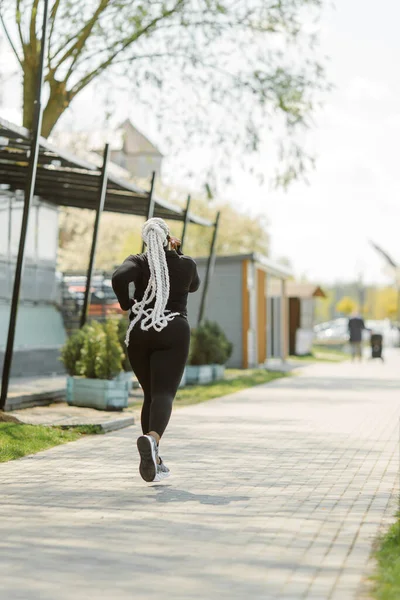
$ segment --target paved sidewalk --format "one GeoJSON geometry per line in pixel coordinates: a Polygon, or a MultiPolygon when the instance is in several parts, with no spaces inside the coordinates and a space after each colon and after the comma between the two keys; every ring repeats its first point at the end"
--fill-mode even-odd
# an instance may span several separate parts
{"type": "Polygon", "coordinates": [[[8,600],[160,600],[254,600],[314,598],[318,599],[351,600],[363,597],[362,581],[373,541],[383,521],[396,510],[400,403],[400,354],[392,353],[385,364],[318,364],[302,370],[299,375],[222,399],[176,411],[161,451],[174,476],[164,483],[148,486],[139,479],[134,441],[139,429],[135,427],[101,437],[89,438],[25,459],[0,465],[1,504],[0,567],[1,597],[8,600]]]}

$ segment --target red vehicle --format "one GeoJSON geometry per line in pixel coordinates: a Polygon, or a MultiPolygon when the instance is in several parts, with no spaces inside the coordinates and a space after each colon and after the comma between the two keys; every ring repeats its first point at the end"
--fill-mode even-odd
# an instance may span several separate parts
{"type": "MultiPolygon", "coordinates": [[[[88,316],[95,317],[105,318],[111,315],[123,314],[112,288],[110,280],[103,280],[99,281],[97,277],[92,282],[90,298],[88,310],[88,316]]],[[[83,304],[84,297],[86,286],[84,277],[64,277],[65,286],[69,294],[75,299],[78,310],[83,304]]]]}

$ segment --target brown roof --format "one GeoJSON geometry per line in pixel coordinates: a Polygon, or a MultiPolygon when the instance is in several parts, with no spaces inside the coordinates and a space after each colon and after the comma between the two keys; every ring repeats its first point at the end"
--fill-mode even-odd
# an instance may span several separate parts
{"type": "MultiPolygon", "coordinates": [[[[293,281],[286,281],[286,296],[290,298],[297,298],[308,299],[317,297],[326,298],[325,292],[318,286],[314,284],[306,283],[300,283],[293,281]]],[[[279,282],[273,282],[269,289],[269,296],[279,296],[281,287],[279,282]]]]}

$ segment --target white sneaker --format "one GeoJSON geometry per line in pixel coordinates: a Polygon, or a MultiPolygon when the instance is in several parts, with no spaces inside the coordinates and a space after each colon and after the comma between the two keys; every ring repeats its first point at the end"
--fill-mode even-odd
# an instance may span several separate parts
{"type": "Polygon", "coordinates": [[[162,460],[160,456],[159,459],[159,463],[157,466],[157,477],[159,477],[158,481],[159,481],[170,476],[170,471],[166,465],[165,465],[162,460]]]}
{"type": "Polygon", "coordinates": [[[156,441],[151,435],[142,435],[137,440],[137,445],[141,460],[139,467],[139,471],[142,478],[147,482],[158,481],[158,449],[156,441]]]}

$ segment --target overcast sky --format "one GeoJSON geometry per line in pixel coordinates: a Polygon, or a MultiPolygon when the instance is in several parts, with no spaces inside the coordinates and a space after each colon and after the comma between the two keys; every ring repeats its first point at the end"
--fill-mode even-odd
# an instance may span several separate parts
{"type": "MultiPolygon", "coordinates": [[[[315,131],[308,138],[318,156],[316,170],[309,176],[309,185],[297,183],[287,193],[272,192],[267,184],[260,186],[249,176],[239,172],[230,194],[234,202],[250,211],[264,213],[269,217],[273,257],[289,257],[297,275],[306,275],[311,281],[328,282],[351,280],[361,274],[367,282],[385,283],[390,281],[383,271],[383,263],[370,247],[367,240],[372,239],[385,247],[400,263],[400,172],[399,155],[400,133],[400,77],[399,73],[400,41],[398,26],[400,19],[400,2],[389,0],[336,0],[336,8],[326,7],[323,20],[321,52],[331,57],[327,70],[335,88],[328,96],[323,111],[317,115],[315,131]]],[[[19,121],[15,106],[15,86],[9,86],[3,99],[10,119],[19,121]]],[[[135,122],[135,114],[129,113],[125,99],[121,99],[119,110],[122,117],[130,116],[135,122]]],[[[11,68],[10,58],[3,54],[0,58],[0,69],[3,73],[11,68]]],[[[146,123],[153,138],[158,136],[150,119],[141,118],[142,126],[146,123]]],[[[266,159],[261,153],[259,160],[261,166],[266,159]]],[[[82,101],[88,106],[88,95],[82,101]]]]}
{"type": "Polygon", "coordinates": [[[336,10],[326,10],[323,29],[322,48],[330,57],[329,73],[336,88],[329,97],[323,113],[319,116],[313,142],[319,156],[316,171],[310,176],[310,186],[296,185],[286,194],[274,194],[269,196],[266,209],[271,219],[274,254],[288,255],[298,273],[302,272],[312,279],[323,281],[348,280],[362,272],[367,281],[386,282],[387,278],[382,272],[382,263],[368,244],[369,237],[381,244],[400,262],[400,176],[399,153],[400,131],[400,78],[398,64],[400,53],[400,38],[397,25],[400,18],[400,4],[395,0],[336,0],[336,10]]]}

